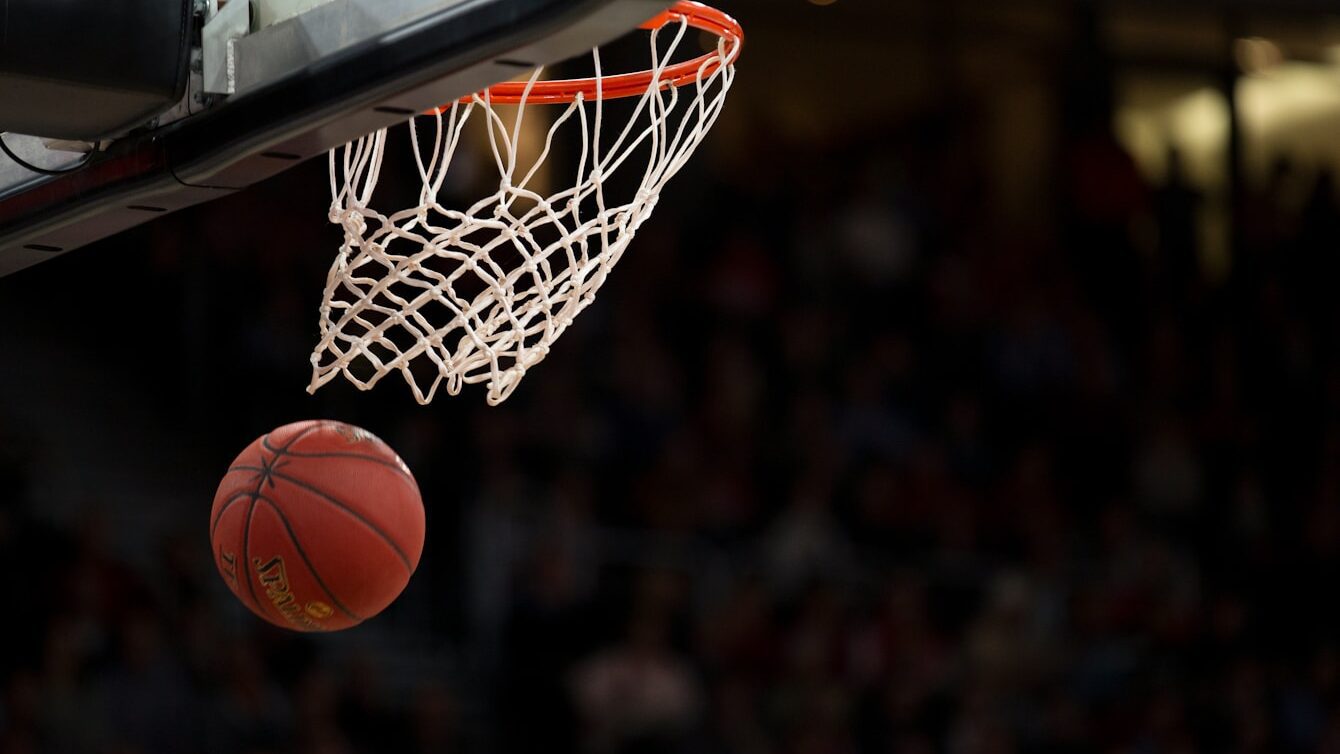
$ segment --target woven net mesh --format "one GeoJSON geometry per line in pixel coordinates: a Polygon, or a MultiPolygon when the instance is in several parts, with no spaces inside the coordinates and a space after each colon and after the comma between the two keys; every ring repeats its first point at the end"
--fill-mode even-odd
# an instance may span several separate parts
{"type": "MultiPolygon", "coordinates": [[[[689,85],[656,84],[636,99],[623,100],[618,111],[597,92],[564,105],[494,107],[487,91],[409,123],[421,188],[418,205],[385,214],[372,206],[386,150],[387,131],[378,132],[331,152],[332,221],[342,227],[345,238],[328,277],[320,313],[320,340],[312,355],[311,393],[341,374],[365,391],[393,372],[403,376],[419,403],[429,403],[440,388],[457,395],[465,384],[486,383],[489,404],[504,402],[595,296],[641,226],[653,212],[662,189],[689,160],[719,116],[735,75],[732,41],[722,39],[689,85]],[[467,207],[453,208],[439,202],[446,177],[469,127],[485,128],[499,177],[497,191],[467,207]],[[542,107],[554,118],[542,144],[523,149],[523,122],[529,111],[542,107]],[[538,177],[547,162],[575,164],[572,186],[553,192],[540,190],[538,177]],[[551,160],[557,144],[567,151],[566,160],[551,160]]],[[[692,34],[683,20],[650,32],[653,81],[658,81],[692,34]]],[[[604,81],[598,49],[592,53],[596,82],[604,81]]],[[[528,82],[527,94],[541,78],[538,69],[528,82]]]]}

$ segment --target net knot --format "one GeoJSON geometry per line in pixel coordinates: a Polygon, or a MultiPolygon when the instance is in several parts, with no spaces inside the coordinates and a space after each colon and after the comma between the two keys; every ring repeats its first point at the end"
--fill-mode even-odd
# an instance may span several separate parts
{"type": "Polygon", "coordinates": [[[334,224],[339,225],[346,231],[346,237],[361,237],[365,235],[368,227],[366,218],[363,213],[353,209],[345,209],[338,205],[333,205],[330,211],[329,219],[334,224]]]}

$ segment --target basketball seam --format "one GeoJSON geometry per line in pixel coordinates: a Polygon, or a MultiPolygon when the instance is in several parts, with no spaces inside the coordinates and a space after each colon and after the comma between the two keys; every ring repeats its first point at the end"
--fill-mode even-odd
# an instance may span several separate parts
{"type": "Polygon", "coordinates": [[[227,474],[238,472],[255,472],[262,475],[258,489],[263,489],[265,480],[264,475],[284,466],[289,464],[286,462],[279,462],[280,455],[276,455],[276,461],[275,465],[269,467],[261,466],[238,466],[230,467],[227,474]]]}
{"type": "Polygon", "coordinates": [[[272,478],[283,480],[315,495],[345,512],[362,524],[384,541],[401,560],[407,570],[412,572],[413,568],[408,557],[391,537],[365,517],[336,498],[301,480],[278,472],[272,472],[272,478]]]}
{"type": "Polygon", "coordinates": [[[332,452],[326,453],[306,453],[275,449],[267,445],[266,449],[279,455],[283,455],[295,458],[349,458],[369,461],[382,465],[395,471],[417,485],[412,475],[398,465],[390,461],[369,454],[332,452]]]}
{"type": "Polygon", "coordinates": [[[271,451],[277,453],[286,453],[294,445],[304,437],[322,427],[324,422],[317,420],[310,426],[301,431],[284,446],[280,449],[275,449],[268,442],[271,432],[262,436],[261,441],[262,446],[271,451]]]}
{"type": "Polygon", "coordinates": [[[224,501],[218,513],[211,522],[210,531],[211,542],[217,532],[217,528],[223,516],[231,507],[236,501],[246,496],[254,496],[254,493],[242,490],[235,493],[224,501]]]}
{"type": "MultiPolygon", "coordinates": [[[[252,565],[249,552],[250,535],[256,507],[256,500],[262,497],[261,492],[266,481],[266,476],[262,475],[257,483],[255,491],[250,493],[251,505],[245,525],[244,533],[243,564],[248,588],[255,610],[266,613],[270,613],[269,609],[263,606],[256,596],[252,575],[252,565]]],[[[260,438],[262,445],[268,445],[269,432],[260,438]]],[[[283,616],[279,614],[278,619],[282,620],[283,616]]]]}
{"type": "Polygon", "coordinates": [[[324,593],[334,604],[338,608],[350,618],[360,623],[364,620],[346,607],[333,593],[320,576],[317,570],[308,558],[282,509],[273,501],[264,496],[259,496],[258,499],[268,504],[275,512],[294,546],[295,551],[324,593]]]}
{"type": "Polygon", "coordinates": [[[261,612],[265,611],[256,597],[251,576],[251,567],[249,550],[251,526],[255,511],[258,494],[251,496],[251,505],[244,524],[243,537],[243,569],[248,592],[250,596],[252,609],[261,612]]]}

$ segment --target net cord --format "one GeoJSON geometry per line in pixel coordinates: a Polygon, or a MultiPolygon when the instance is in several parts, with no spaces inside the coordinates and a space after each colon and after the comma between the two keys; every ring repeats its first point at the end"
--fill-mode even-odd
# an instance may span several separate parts
{"type": "MultiPolygon", "coordinates": [[[[438,111],[432,116],[431,149],[425,150],[419,123],[409,122],[415,165],[422,184],[417,205],[386,216],[370,208],[385,159],[386,131],[380,131],[330,153],[332,219],[346,236],[328,277],[321,309],[321,338],[313,353],[312,392],[342,374],[360,389],[370,389],[388,374],[400,372],[419,403],[429,403],[442,386],[453,396],[466,384],[488,382],[490,404],[501,403],[594,298],[636,232],[655,207],[660,191],[682,168],[719,117],[736,72],[732,62],[738,51],[726,38],[718,41],[716,61],[704,58],[689,106],[672,126],[688,87],[652,86],[637,100],[633,114],[609,146],[602,149],[607,114],[601,88],[604,76],[599,50],[594,52],[596,95],[591,103],[580,95],[556,115],[537,158],[517,181],[519,151],[529,102],[523,97],[509,126],[486,92],[438,111]],[[481,110],[500,188],[463,211],[443,206],[439,200],[466,128],[481,110]],[[530,188],[552,153],[556,136],[571,124],[582,133],[574,186],[547,196],[530,188]],[[611,205],[604,182],[644,147],[651,155],[633,199],[611,205]],[[455,290],[468,274],[484,286],[468,301],[455,290]],[[519,253],[521,263],[505,268],[492,253],[507,247],[519,253]],[[411,367],[425,357],[431,365],[431,381],[423,387],[411,367]],[[559,241],[545,245],[534,234],[546,226],[561,230],[559,241]],[[446,322],[425,312],[431,303],[450,314],[446,322]],[[387,249],[399,242],[416,250],[401,255],[387,249]],[[483,245],[470,240],[479,233],[493,234],[483,245]],[[583,204],[595,203],[593,216],[583,216],[583,204]]],[[[651,32],[652,73],[658,81],[683,42],[690,26],[681,20],[662,53],[659,29],[651,32]]],[[[528,93],[541,78],[537,69],[526,83],[528,93]]]]}

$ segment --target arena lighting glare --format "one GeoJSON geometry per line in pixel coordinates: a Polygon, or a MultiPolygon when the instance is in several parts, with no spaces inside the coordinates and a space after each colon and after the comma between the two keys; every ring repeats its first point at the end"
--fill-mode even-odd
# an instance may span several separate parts
{"type": "Polygon", "coordinates": [[[1263,72],[1280,64],[1285,59],[1282,50],[1274,41],[1260,37],[1252,37],[1237,39],[1234,44],[1234,56],[1239,67],[1243,72],[1251,74],[1263,72]]]}

